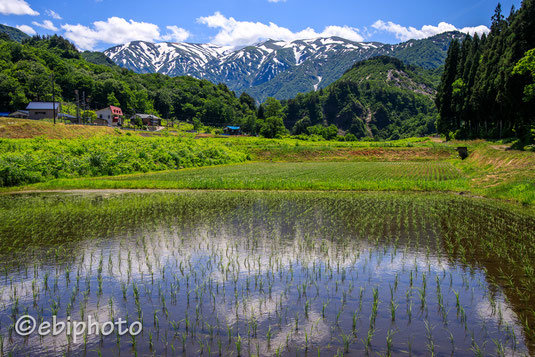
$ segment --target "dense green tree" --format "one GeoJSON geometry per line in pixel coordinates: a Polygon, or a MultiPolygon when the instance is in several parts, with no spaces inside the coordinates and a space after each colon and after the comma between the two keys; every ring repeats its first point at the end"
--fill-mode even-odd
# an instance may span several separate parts
{"type": "Polygon", "coordinates": [[[265,105],[261,104],[258,109],[257,114],[258,119],[264,120],[265,118],[264,106],[265,105]]]}
{"type": "Polygon", "coordinates": [[[118,106],[118,107],[122,105],[120,103],[115,96],[114,92],[110,92],[107,97],[107,105],[118,106]]]}
{"type": "Polygon", "coordinates": [[[451,135],[451,131],[455,129],[455,113],[452,107],[453,88],[453,84],[457,75],[457,68],[459,57],[460,46],[458,40],[453,40],[449,47],[441,82],[438,89],[435,102],[437,106],[440,116],[439,120],[437,122],[437,127],[440,133],[443,133],[446,137],[446,141],[450,140],[451,135]]]}
{"type": "Polygon", "coordinates": [[[286,134],[287,134],[287,130],[284,125],[282,118],[277,116],[273,116],[266,118],[260,130],[261,135],[267,138],[278,138],[286,134]]]}
{"type": "Polygon", "coordinates": [[[264,109],[264,114],[266,118],[273,117],[282,117],[282,112],[283,108],[279,100],[275,99],[276,98],[269,97],[263,105],[264,109]]]}
{"type": "Polygon", "coordinates": [[[358,138],[362,138],[368,136],[368,131],[367,133],[366,127],[364,123],[361,119],[357,118],[355,118],[349,129],[349,132],[354,135],[358,138]]]}
{"type": "Polygon", "coordinates": [[[519,10],[512,9],[507,19],[503,16],[500,3],[496,8],[492,20],[491,31],[488,36],[474,37],[467,36],[458,51],[451,44],[436,100],[440,115],[437,121],[437,130],[448,137],[453,132],[458,138],[469,137],[497,138],[517,136],[519,148],[532,141],[531,132],[534,121],[535,96],[530,95],[533,78],[529,68],[530,60],[529,51],[535,47],[535,0],[524,0],[519,10]]]}
{"type": "Polygon", "coordinates": [[[167,88],[162,88],[155,93],[153,101],[154,103],[154,109],[164,118],[171,118],[173,113],[173,97],[172,99],[173,94],[171,89],[167,88]]]}
{"type": "Polygon", "coordinates": [[[521,58],[515,66],[512,73],[522,75],[529,75],[532,79],[532,83],[526,84],[523,91],[524,95],[523,101],[529,102],[535,99],[535,48],[534,48],[526,52],[525,56],[521,58]]]}
{"type": "Polygon", "coordinates": [[[24,106],[27,102],[27,100],[19,82],[14,78],[0,72],[0,103],[3,103],[3,109],[5,110],[14,111],[24,106]]]}
{"type": "Polygon", "coordinates": [[[344,131],[351,131],[360,138],[372,134],[370,125],[374,125],[377,139],[389,139],[397,127],[397,135],[401,137],[430,134],[435,131],[434,125],[428,123],[436,121],[436,112],[432,97],[434,83],[438,82],[437,73],[408,66],[398,60],[387,57],[379,57],[357,63],[338,80],[321,91],[298,95],[284,103],[284,121],[287,127],[291,127],[294,134],[304,133],[304,127],[320,125],[314,132],[332,124],[344,131]],[[422,93],[422,88],[426,88],[430,94],[422,93]],[[306,119],[307,125],[303,124],[306,119]]]}
{"type": "Polygon", "coordinates": [[[297,135],[304,134],[308,134],[308,132],[307,128],[311,126],[312,126],[312,122],[311,122],[309,117],[305,116],[304,118],[297,121],[292,129],[292,134],[297,135]]]}
{"type": "Polygon", "coordinates": [[[239,101],[240,99],[240,103],[241,103],[247,106],[247,108],[253,111],[256,111],[256,104],[255,99],[248,94],[244,92],[240,95],[239,101]]]}

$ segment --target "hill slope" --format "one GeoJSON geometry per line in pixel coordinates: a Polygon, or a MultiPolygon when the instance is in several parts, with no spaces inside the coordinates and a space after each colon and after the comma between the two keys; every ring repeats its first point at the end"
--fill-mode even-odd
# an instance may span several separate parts
{"type": "Polygon", "coordinates": [[[26,39],[31,38],[27,34],[16,28],[1,24],[0,25],[0,33],[4,33],[8,35],[13,41],[21,42],[26,39]]]}
{"type": "Polygon", "coordinates": [[[62,123],[53,124],[52,122],[33,120],[6,118],[0,117],[0,138],[11,138],[15,139],[41,137],[49,139],[67,139],[80,137],[85,138],[107,135],[118,135],[116,131],[112,127],[79,125],[66,125],[62,123]]]}
{"type": "Polygon", "coordinates": [[[81,53],[81,57],[87,61],[94,64],[101,65],[105,65],[111,67],[113,67],[117,65],[110,59],[102,53],[100,52],[85,51],[81,53]]]}
{"type": "Polygon", "coordinates": [[[434,132],[434,122],[436,118],[436,111],[433,101],[437,76],[433,71],[407,65],[395,58],[381,56],[357,63],[344,73],[342,77],[324,89],[301,95],[286,102],[286,126],[292,128],[295,134],[310,132],[309,127],[317,124],[328,125],[332,124],[359,137],[369,136],[394,139],[418,135],[424,135],[434,132]]]}

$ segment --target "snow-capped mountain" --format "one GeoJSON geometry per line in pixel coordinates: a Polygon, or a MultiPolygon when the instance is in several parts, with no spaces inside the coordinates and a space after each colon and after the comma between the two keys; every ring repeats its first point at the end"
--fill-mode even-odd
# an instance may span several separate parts
{"type": "Polygon", "coordinates": [[[141,73],[160,73],[172,76],[186,75],[209,80],[215,83],[224,83],[231,89],[237,92],[246,91],[262,102],[269,95],[282,99],[293,97],[298,93],[323,88],[337,79],[355,62],[379,55],[388,55],[429,68],[435,68],[443,63],[450,40],[463,34],[452,32],[439,35],[423,40],[413,40],[394,45],[387,45],[375,42],[356,42],[338,37],[321,38],[305,40],[285,41],[268,40],[257,44],[238,49],[232,49],[209,44],[175,43],[153,43],[141,41],[135,41],[107,49],[103,53],[120,66],[141,73]]]}

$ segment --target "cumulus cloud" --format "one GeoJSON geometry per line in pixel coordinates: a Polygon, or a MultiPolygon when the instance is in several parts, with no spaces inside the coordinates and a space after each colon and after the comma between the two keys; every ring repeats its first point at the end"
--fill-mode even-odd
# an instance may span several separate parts
{"type": "Polygon", "coordinates": [[[260,22],[238,21],[231,17],[229,19],[217,11],[214,15],[198,18],[196,22],[206,25],[211,28],[216,28],[220,31],[212,38],[211,42],[218,45],[235,47],[247,45],[270,38],[272,39],[290,41],[298,39],[306,39],[323,37],[338,36],[351,40],[358,41],[363,41],[363,37],[359,33],[358,29],[347,26],[327,26],[320,34],[310,27],[297,32],[294,32],[287,28],[279,26],[273,23],[265,24],[260,22]]]}
{"type": "Polygon", "coordinates": [[[45,11],[48,16],[53,18],[57,20],[61,20],[62,18],[59,14],[52,10],[47,10],[45,11]]]}
{"type": "Polygon", "coordinates": [[[34,10],[33,10],[27,2],[23,0],[0,0],[0,14],[7,15],[27,15],[36,16],[40,13],[34,10]]]}
{"type": "Polygon", "coordinates": [[[31,27],[27,25],[18,25],[20,26],[16,26],[16,28],[29,35],[35,35],[36,33],[36,31],[31,27]]]}
{"type": "Polygon", "coordinates": [[[40,22],[33,21],[32,24],[38,27],[52,31],[56,31],[59,29],[49,20],[44,20],[43,23],[38,23],[40,22]]]}
{"type": "Polygon", "coordinates": [[[487,27],[483,25],[472,27],[457,28],[453,25],[445,22],[440,22],[437,26],[429,25],[425,25],[420,29],[411,26],[407,27],[394,23],[390,21],[386,22],[378,20],[371,26],[375,29],[392,33],[399,39],[403,41],[406,41],[410,39],[421,39],[445,32],[452,31],[458,31],[472,35],[475,33],[481,34],[491,32],[487,27]]]}
{"type": "MultiPolygon", "coordinates": [[[[155,24],[143,22],[137,22],[133,20],[128,21],[122,18],[116,17],[112,17],[104,21],[98,21],[94,22],[92,27],[85,26],[80,24],[75,25],[67,24],[61,26],[65,33],[65,37],[72,41],[80,48],[90,50],[94,49],[97,44],[104,43],[115,45],[137,40],[146,41],[152,41],[161,40],[159,27],[155,24]]],[[[171,32],[171,36],[175,35],[171,32]]]]}
{"type": "Polygon", "coordinates": [[[138,22],[117,17],[112,17],[104,21],[99,21],[93,22],[92,27],[76,24],[78,25],[66,24],[61,26],[65,33],[65,37],[75,43],[80,49],[89,50],[93,50],[98,44],[103,43],[115,45],[137,40],[146,41],[175,41],[179,42],[184,41],[192,35],[186,30],[177,26],[167,26],[168,33],[161,35],[158,25],[144,22],[138,22]]]}
{"type": "Polygon", "coordinates": [[[189,38],[191,34],[190,33],[190,32],[182,28],[180,28],[176,26],[167,26],[166,28],[171,32],[167,34],[162,36],[161,35],[161,40],[165,41],[169,41],[182,42],[189,38]]]}

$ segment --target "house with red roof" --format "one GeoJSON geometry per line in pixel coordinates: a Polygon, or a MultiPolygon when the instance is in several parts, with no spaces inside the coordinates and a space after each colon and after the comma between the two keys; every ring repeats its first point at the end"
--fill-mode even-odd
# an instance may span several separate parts
{"type": "Polygon", "coordinates": [[[122,125],[122,119],[123,113],[120,107],[113,106],[110,105],[109,107],[101,109],[95,112],[97,116],[95,123],[102,125],[115,126],[122,125]]]}

